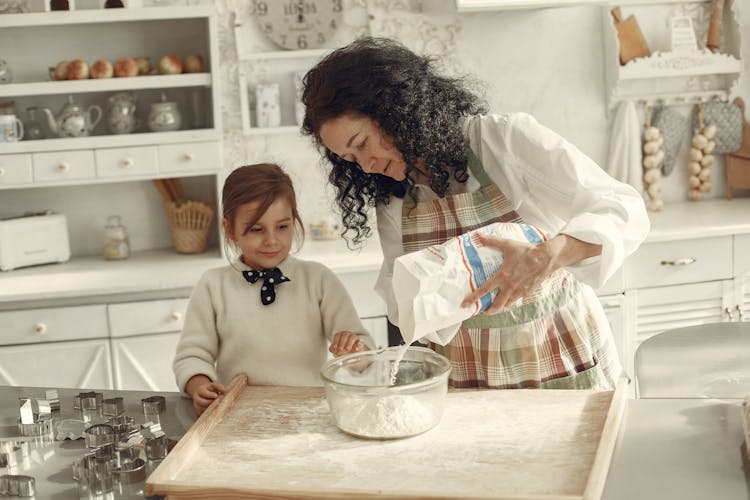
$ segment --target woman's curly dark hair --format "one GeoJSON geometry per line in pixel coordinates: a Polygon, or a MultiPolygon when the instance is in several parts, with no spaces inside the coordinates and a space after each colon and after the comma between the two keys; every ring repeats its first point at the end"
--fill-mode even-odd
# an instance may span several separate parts
{"type": "Polygon", "coordinates": [[[437,75],[432,58],[417,55],[396,41],[385,38],[363,37],[329,54],[304,76],[302,101],[306,107],[302,131],[313,138],[317,147],[332,165],[328,181],[337,189],[336,200],[341,209],[345,235],[353,233],[352,241],[359,245],[370,233],[367,214],[367,207],[389,202],[391,196],[404,197],[414,186],[411,176],[418,158],[422,159],[429,172],[431,188],[441,197],[448,192],[450,174],[459,182],[467,181],[467,159],[460,117],[486,112],[484,103],[466,88],[462,79],[437,75]],[[382,130],[394,139],[394,144],[407,164],[406,180],[400,182],[380,174],[366,174],[356,163],[348,162],[326,148],[320,138],[320,128],[327,121],[346,114],[367,116],[378,123],[382,130]]]}

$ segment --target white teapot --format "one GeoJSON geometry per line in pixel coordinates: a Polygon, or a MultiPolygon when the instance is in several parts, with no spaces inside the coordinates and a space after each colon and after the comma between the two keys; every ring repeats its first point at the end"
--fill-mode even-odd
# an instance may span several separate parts
{"type": "Polygon", "coordinates": [[[75,103],[72,96],[68,96],[68,102],[64,105],[59,114],[55,117],[48,108],[41,108],[44,112],[48,120],[48,124],[51,130],[60,137],[76,137],[87,136],[91,133],[102,117],[102,108],[94,104],[85,110],[75,103]],[[96,118],[92,118],[92,112],[96,112],[96,118]]]}

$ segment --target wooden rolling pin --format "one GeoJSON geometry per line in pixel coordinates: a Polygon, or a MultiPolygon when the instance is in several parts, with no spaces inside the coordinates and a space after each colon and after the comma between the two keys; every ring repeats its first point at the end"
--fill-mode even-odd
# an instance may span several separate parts
{"type": "Polygon", "coordinates": [[[725,0],[712,0],[711,13],[707,38],[706,47],[713,52],[718,52],[720,43],[721,26],[723,15],[723,11],[725,0]]]}

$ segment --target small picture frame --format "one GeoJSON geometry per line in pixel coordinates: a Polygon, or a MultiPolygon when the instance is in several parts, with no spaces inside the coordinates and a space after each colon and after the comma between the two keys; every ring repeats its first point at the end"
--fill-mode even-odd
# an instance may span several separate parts
{"type": "Polygon", "coordinates": [[[281,126],[280,92],[278,83],[268,83],[266,84],[258,84],[255,89],[256,105],[256,121],[257,127],[264,128],[277,127],[281,126]]]}

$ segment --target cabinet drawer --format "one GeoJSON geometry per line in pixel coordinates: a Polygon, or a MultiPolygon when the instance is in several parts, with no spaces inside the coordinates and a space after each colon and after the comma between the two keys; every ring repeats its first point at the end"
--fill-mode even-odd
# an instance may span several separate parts
{"type": "Polygon", "coordinates": [[[84,306],[22,310],[0,312],[0,345],[23,344],[76,339],[107,338],[108,332],[105,305],[84,306]]]}
{"type": "Polygon", "coordinates": [[[199,143],[187,143],[163,145],[159,145],[159,169],[160,173],[178,172],[200,170],[215,170],[221,162],[220,149],[220,144],[216,142],[201,142],[199,143]]]}
{"type": "Polygon", "coordinates": [[[97,176],[106,178],[115,177],[123,177],[157,173],[157,149],[154,145],[145,147],[117,148],[96,150],[95,155],[97,176]]]}
{"type": "Polygon", "coordinates": [[[13,155],[0,155],[0,185],[13,184],[23,184],[32,182],[32,164],[31,155],[25,154],[15,154],[13,155]]]}
{"type": "Polygon", "coordinates": [[[105,339],[5,347],[0,347],[0,384],[14,386],[91,389],[113,389],[109,341],[105,339]]]}
{"type": "Polygon", "coordinates": [[[651,243],[645,244],[625,263],[627,288],[639,288],[726,279],[732,278],[732,236],[707,238],[651,243]]]}
{"type": "Polygon", "coordinates": [[[189,298],[173,299],[113,304],[108,305],[108,315],[112,338],[152,333],[175,332],[181,331],[189,298]]]}
{"type": "Polygon", "coordinates": [[[95,161],[93,151],[89,150],[81,150],[77,151],[60,151],[44,153],[33,153],[33,175],[35,181],[43,181],[57,182],[61,181],[91,179],[95,178],[95,161]]]}

